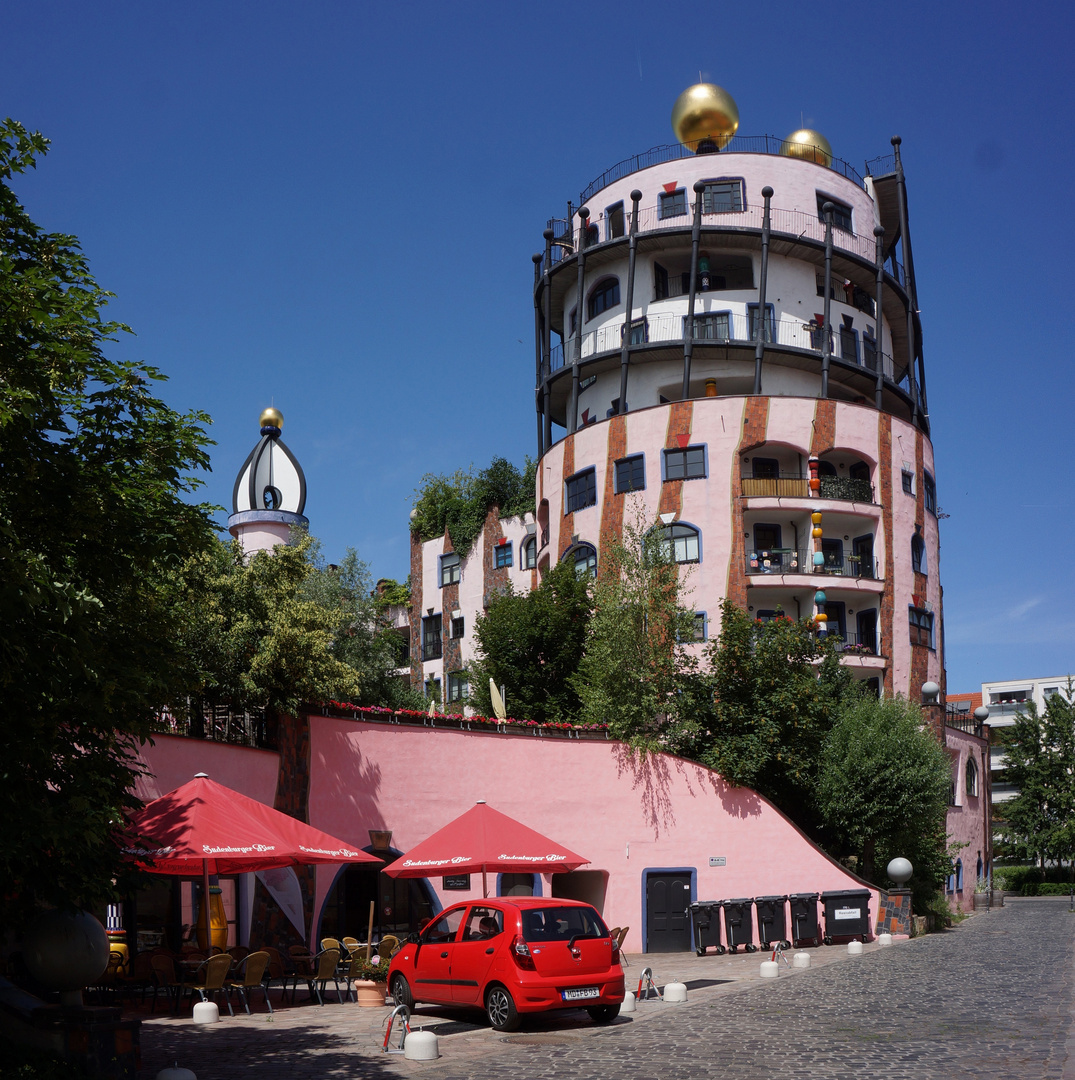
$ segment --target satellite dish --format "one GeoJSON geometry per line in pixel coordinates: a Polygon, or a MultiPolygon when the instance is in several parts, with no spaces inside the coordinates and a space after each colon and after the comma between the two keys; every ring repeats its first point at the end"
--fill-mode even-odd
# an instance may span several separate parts
{"type": "Polygon", "coordinates": [[[494,713],[497,718],[501,720],[506,719],[506,708],[503,696],[494,681],[490,676],[490,696],[494,713]]]}

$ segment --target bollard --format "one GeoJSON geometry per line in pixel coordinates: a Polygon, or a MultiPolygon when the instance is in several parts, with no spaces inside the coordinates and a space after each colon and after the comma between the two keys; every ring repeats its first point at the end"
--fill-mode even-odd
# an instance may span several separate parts
{"type": "Polygon", "coordinates": [[[883,932],[877,935],[877,939],[879,946],[886,947],[892,945],[892,935],[888,932],[883,932]]]}
{"type": "Polygon", "coordinates": [[[636,999],[641,1002],[650,999],[651,994],[660,1000],[661,994],[654,981],[652,970],[650,967],[646,967],[640,976],[636,999]],[[645,993],[643,996],[643,986],[645,983],[645,993]]]}
{"type": "Polygon", "coordinates": [[[847,948],[848,955],[860,955],[863,951],[863,943],[859,940],[856,939],[849,942],[847,948]]]}
{"type": "Polygon", "coordinates": [[[762,978],[777,978],[779,973],[779,965],[776,961],[766,960],[761,963],[760,968],[760,973],[762,978]]]}
{"type": "Polygon", "coordinates": [[[809,953],[805,952],[795,952],[793,959],[793,967],[800,969],[805,969],[811,967],[811,958],[809,953]]]}
{"type": "Polygon", "coordinates": [[[188,1069],[179,1067],[177,1061],[174,1066],[163,1069],[156,1074],[156,1080],[196,1080],[196,1074],[192,1071],[188,1069]]]}
{"type": "Polygon", "coordinates": [[[623,1002],[621,1006],[621,1013],[634,1013],[636,1010],[636,1004],[635,993],[626,990],[623,1002]]]}
{"type": "Polygon", "coordinates": [[[407,1035],[404,1051],[405,1058],[412,1060],[434,1060],[439,1057],[438,1038],[433,1032],[425,1032],[422,1028],[407,1035]]]}
{"type": "Polygon", "coordinates": [[[673,1003],[683,1003],[687,1001],[687,988],[685,984],[681,982],[672,982],[665,985],[663,989],[663,1001],[673,1003]]]}
{"type": "Polygon", "coordinates": [[[220,1018],[218,1007],[215,1002],[207,1001],[201,1001],[194,1005],[192,1013],[193,1024],[201,1026],[219,1022],[220,1018]]]}

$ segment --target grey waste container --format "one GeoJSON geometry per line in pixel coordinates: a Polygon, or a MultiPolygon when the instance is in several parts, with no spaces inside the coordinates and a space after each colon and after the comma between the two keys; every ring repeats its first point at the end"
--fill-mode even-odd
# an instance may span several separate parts
{"type": "Polygon", "coordinates": [[[782,948],[790,948],[790,942],[787,937],[785,913],[786,895],[756,897],[754,901],[757,918],[759,940],[762,947],[768,948],[775,944],[782,948]]]}
{"type": "Polygon", "coordinates": [[[722,901],[724,915],[725,937],[729,951],[736,953],[740,945],[745,946],[747,952],[757,952],[757,947],[753,942],[752,898],[742,898],[722,901]]]}
{"type": "Polygon", "coordinates": [[[791,922],[791,933],[790,938],[796,947],[806,943],[819,945],[818,893],[812,893],[790,894],[789,899],[791,922]]]}
{"type": "Polygon", "coordinates": [[[864,942],[868,940],[870,932],[869,890],[838,890],[821,893],[821,900],[824,908],[825,926],[824,942],[828,945],[838,938],[845,939],[859,937],[864,942]]]}
{"type": "Polygon", "coordinates": [[[727,950],[721,942],[720,923],[720,901],[692,902],[690,906],[696,952],[699,957],[705,955],[708,948],[715,948],[719,956],[727,950]]]}

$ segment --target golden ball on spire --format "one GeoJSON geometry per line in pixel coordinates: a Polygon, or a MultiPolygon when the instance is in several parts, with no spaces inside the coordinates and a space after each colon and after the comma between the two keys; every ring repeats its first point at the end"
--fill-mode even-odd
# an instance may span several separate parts
{"type": "Polygon", "coordinates": [[[739,113],[735,101],[725,89],[710,83],[699,83],[685,89],[677,99],[672,110],[671,121],[675,137],[689,149],[697,153],[710,152],[724,148],[735,134],[739,125],[739,113]]]}
{"type": "Polygon", "coordinates": [[[813,162],[826,167],[832,166],[833,154],[831,146],[827,139],[817,131],[803,128],[794,132],[787,137],[781,147],[781,155],[813,162]]]}
{"type": "Polygon", "coordinates": [[[260,416],[260,427],[270,426],[278,428],[282,428],[283,424],[283,417],[281,412],[274,407],[270,407],[263,410],[260,416]]]}

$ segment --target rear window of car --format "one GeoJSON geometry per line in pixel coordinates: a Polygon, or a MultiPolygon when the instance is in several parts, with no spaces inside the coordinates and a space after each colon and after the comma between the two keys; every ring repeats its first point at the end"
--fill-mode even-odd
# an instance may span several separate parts
{"type": "Polygon", "coordinates": [[[526,941],[567,941],[574,937],[608,937],[608,930],[593,907],[549,906],[522,911],[523,936],[526,941]]]}

